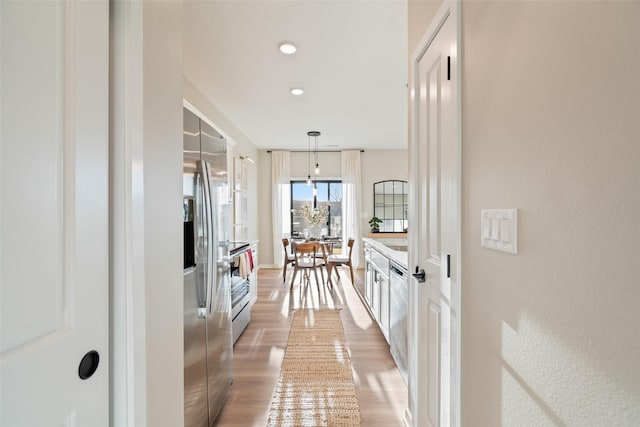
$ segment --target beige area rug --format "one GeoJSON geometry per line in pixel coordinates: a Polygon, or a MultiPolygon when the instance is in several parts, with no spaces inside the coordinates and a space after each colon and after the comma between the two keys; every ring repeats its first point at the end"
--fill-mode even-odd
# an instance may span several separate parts
{"type": "Polygon", "coordinates": [[[361,426],[360,411],[353,379],[350,360],[347,349],[339,310],[325,309],[321,310],[296,310],[293,317],[291,329],[279,378],[272,400],[268,426],[289,426],[293,427],[312,426],[361,426]]]}

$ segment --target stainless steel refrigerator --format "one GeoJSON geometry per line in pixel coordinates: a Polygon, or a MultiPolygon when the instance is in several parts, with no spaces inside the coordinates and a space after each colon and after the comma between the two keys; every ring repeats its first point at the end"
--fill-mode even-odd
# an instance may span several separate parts
{"type": "Polygon", "coordinates": [[[210,126],[188,110],[184,108],[183,195],[184,254],[184,359],[185,427],[212,427],[226,399],[232,380],[233,371],[232,356],[232,329],[229,260],[229,238],[230,222],[229,183],[227,171],[227,148],[225,139],[210,126]]]}

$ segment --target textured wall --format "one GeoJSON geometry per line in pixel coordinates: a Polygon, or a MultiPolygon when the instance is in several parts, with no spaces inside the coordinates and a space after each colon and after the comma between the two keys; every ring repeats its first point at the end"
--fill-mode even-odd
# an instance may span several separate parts
{"type": "Polygon", "coordinates": [[[640,2],[488,2],[472,1],[463,3],[463,169],[462,372],[463,425],[473,426],[613,425],[620,426],[640,425],[640,282],[640,193],[637,188],[640,181],[640,56],[640,2]],[[519,208],[519,255],[508,255],[480,247],[479,215],[482,208],[519,208]]]}

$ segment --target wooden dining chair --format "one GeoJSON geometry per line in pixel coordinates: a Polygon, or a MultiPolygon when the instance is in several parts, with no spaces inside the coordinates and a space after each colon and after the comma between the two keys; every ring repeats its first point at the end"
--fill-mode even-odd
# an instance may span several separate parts
{"type": "Polygon", "coordinates": [[[331,276],[331,272],[335,269],[338,280],[340,280],[339,272],[337,270],[337,266],[342,265],[349,265],[350,273],[352,284],[354,283],[354,276],[352,262],[352,254],[354,243],[354,239],[350,238],[347,244],[349,249],[348,256],[338,255],[331,254],[327,256],[327,272],[329,276],[331,276]]]}
{"type": "Polygon", "coordinates": [[[283,269],[282,273],[283,277],[283,282],[284,284],[286,280],[287,268],[288,264],[294,264],[295,262],[295,256],[288,249],[289,244],[289,240],[286,238],[282,238],[282,242],[284,249],[284,256],[285,254],[283,269]]]}
{"type": "Polygon", "coordinates": [[[292,289],[298,271],[302,270],[302,283],[310,284],[310,271],[313,270],[316,282],[319,290],[319,283],[317,272],[317,267],[322,266],[323,262],[316,257],[316,251],[317,245],[314,243],[293,243],[292,246],[295,256],[294,272],[291,281],[290,289],[292,289]]]}
{"type": "Polygon", "coordinates": [[[321,257],[323,264],[320,268],[321,273],[323,282],[324,282],[324,277],[322,268],[323,266],[327,273],[327,280],[325,283],[332,291],[333,286],[330,273],[328,259],[332,252],[330,243],[323,243],[319,243],[321,257]]]}

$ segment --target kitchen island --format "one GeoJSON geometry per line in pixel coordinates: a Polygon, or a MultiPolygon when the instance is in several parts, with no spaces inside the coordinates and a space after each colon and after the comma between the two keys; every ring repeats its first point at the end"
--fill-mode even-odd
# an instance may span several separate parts
{"type": "MultiPolygon", "coordinates": [[[[389,238],[386,237],[382,238],[363,238],[365,250],[368,247],[374,249],[392,261],[407,269],[408,263],[407,240],[406,238],[389,238]]],[[[390,233],[384,233],[388,235],[390,233]]]]}

